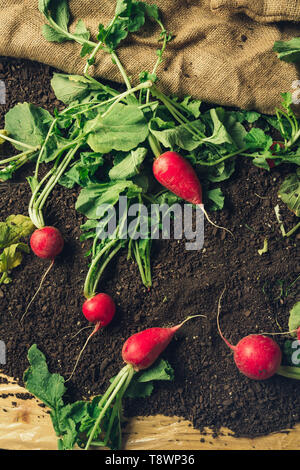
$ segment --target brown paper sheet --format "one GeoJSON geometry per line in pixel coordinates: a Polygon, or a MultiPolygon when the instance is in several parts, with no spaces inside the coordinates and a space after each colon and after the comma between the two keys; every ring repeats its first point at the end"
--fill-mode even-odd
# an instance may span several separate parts
{"type": "MultiPolygon", "coordinates": [[[[253,439],[233,437],[228,429],[222,429],[222,435],[216,438],[212,436],[212,431],[207,429],[206,434],[202,434],[193,428],[189,422],[177,417],[172,418],[159,415],[151,417],[139,417],[129,420],[124,432],[123,449],[128,450],[300,450],[300,424],[293,429],[253,439]]],[[[25,389],[16,384],[11,378],[6,377],[10,383],[0,385],[0,448],[15,450],[57,450],[57,440],[51,424],[51,420],[46,408],[39,406],[40,402],[36,398],[24,400],[20,394],[28,393],[25,389]]]]}

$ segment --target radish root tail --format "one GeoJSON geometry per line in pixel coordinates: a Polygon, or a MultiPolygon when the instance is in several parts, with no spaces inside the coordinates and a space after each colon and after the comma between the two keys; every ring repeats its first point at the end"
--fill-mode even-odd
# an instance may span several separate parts
{"type": "Polygon", "coordinates": [[[98,322],[95,326],[94,330],[92,332],[88,337],[77,358],[73,369],[69,377],[64,381],[67,382],[72,378],[74,374],[81,357],[88,343],[92,337],[99,329],[101,325],[100,326],[100,322],[98,322]]]}
{"type": "Polygon", "coordinates": [[[217,328],[220,335],[223,340],[230,349],[235,350],[235,346],[231,345],[226,339],[223,335],[221,331],[220,326],[219,320],[221,308],[221,301],[224,294],[226,290],[226,286],[225,286],[219,298],[218,302],[217,319],[217,328]]]}
{"type": "Polygon", "coordinates": [[[224,230],[229,233],[234,238],[235,238],[232,232],[228,229],[224,227],[218,225],[213,222],[209,217],[206,210],[205,211],[204,207],[202,203],[200,206],[208,222],[215,227],[219,229],[224,230]]]}
{"type": "Polygon", "coordinates": [[[54,263],[54,259],[53,258],[50,265],[44,274],[41,279],[40,284],[34,295],[31,300],[27,306],[25,311],[22,316],[20,320],[20,322],[21,324],[23,320],[27,314],[27,313],[35,299],[42,287],[45,279],[52,268],[54,263]]]}

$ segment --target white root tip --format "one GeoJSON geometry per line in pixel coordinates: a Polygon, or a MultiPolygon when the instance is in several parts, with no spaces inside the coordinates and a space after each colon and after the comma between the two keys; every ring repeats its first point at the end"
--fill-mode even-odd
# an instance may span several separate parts
{"type": "Polygon", "coordinates": [[[213,222],[209,217],[202,203],[201,205],[199,205],[205,216],[208,222],[212,225],[217,228],[225,231],[229,233],[234,238],[235,238],[232,232],[228,229],[224,227],[218,225],[213,222]]]}

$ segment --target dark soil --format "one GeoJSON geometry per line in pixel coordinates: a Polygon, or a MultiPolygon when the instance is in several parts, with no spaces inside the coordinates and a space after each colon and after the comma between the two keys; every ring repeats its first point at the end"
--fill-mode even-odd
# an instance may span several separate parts
{"type": "MultiPolygon", "coordinates": [[[[158,383],[151,398],[126,402],[125,410],[126,416],[162,414],[190,419],[197,430],[209,426],[217,432],[222,425],[228,427],[238,436],[254,436],[292,428],[300,419],[300,383],[277,376],[263,382],[252,381],[240,374],[233,361],[232,353],[220,338],[216,328],[217,300],[226,283],[227,288],[222,303],[221,324],[225,336],[235,345],[245,334],[278,331],[278,322],[286,332],[289,311],[299,297],[299,282],[295,285],[287,297],[280,297],[279,280],[291,285],[300,271],[299,251],[296,246],[297,237],[283,240],[275,217],[274,206],[279,202],[287,230],[292,228],[297,219],[278,201],[277,194],[279,186],[291,168],[283,167],[269,172],[259,169],[241,158],[233,177],[221,185],[226,197],[226,207],[222,212],[210,214],[212,219],[235,232],[235,239],[225,232],[206,224],[204,249],[200,251],[185,251],[185,240],[159,241],[153,247],[153,287],[148,293],[142,285],[136,264],[126,260],[126,253],[121,253],[109,267],[99,289],[113,296],[117,305],[117,313],[113,322],[102,332],[94,336],[83,356],[69,390],[71,398],[85,397],[103,392],[112,376],[122,367],[121,350],[123,341],[130,335],[146,327],[175,325],[191,314],[204,313],[208,318],[198,318],[185,325],[163,354],[175,370],[175,381],[171,383],[158,383]],[[262,248],[265,237],[269,240],[269,252],[260,256],[257,249],[262,248]]],[[[26,357],[28,348],[34,343],[45,353],[51,370],[67,376],[87,336],[87,330],[72,338],[75,333],[87,324],[81,312],[83,284],[89,262],[84,256],[88,246],[79,241],[82,216],[75,212],[74,206],[78,192],[56,186],[45,210],[47,223],[55,225],[61,230],[67,245],[48,276],[43,289],[30,310],[22,328],[18,322],[49,263],[26,254],[23,264],[13,272],[13,283],[0,288],[0,339],[6,341],[8,361],[2,371],[22,383],[22,375],[28,364],[26,357]]],[[[7,106],[0,106],[1,128],[5,112],[19,101],[28,101],[51,110],[58,105],[49,85],[53,70],[39,64],[2,58],[0,65],[0,79],[5,80],[7,88],[7,106]]],[[[33,170],[27,166],[12,182],[0,184],[0,221],[14,213],[26,213],[31,192],[24,178],[33,170]]],[[[282,346],[284,340],[276,337],[282,346]]]]}

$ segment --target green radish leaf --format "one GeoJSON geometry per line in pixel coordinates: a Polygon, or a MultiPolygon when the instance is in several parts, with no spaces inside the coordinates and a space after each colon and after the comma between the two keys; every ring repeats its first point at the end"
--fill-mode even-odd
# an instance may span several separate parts
{"type": "Polygon", "coordinates": [[[167,361],[163,359],[160,360],[156,362],[152,367],[144,371],[138,376],[137,381],[138,382],[142,382],[142,383],[151,381],[160,380],[173,381],[174,379],[174,371],[173,369],[167,361]]]}
{"type": "Polygon", "coordinates": [[[60,178],[59,182],[62,186],[72,189],[76,184],[83,187],[95,182],[92,177],[100,167],[104,164],[104,160],[102,154],[91,152],[82,152],[80,158],[80,160],[75,162],[67,172],[60,178]]]}
{"type": "Polygon", "coordinates": [[[72,450],[79,437],[79,431],[80,423],[85,417],[87,413],[88,402],[80,401],[65,405],[63,401],[63,396],[66,391],[64,378],[58,374],[49,372],[44,354],[38,349],[35,343],[28,351],[28,359],[30,366],[24,373],[23,379],[27,390],[40,400],[51,409],[50,414],[54,430],[59,437],[58,444],[59,449],[64,450],[72,450]]]}
{"type": "Polygon", "coordinates": [[[216,145],[220,145],[226,143],[233,145],[233,140],[226,128],[223,122],[225,118],[225,110],[222,108],[218,108],[209,110],[211,120],[213,124],[213,132],[211,136],[202,140],[205,142],[212,143],[216,145]]]}
{"type": "Polygon", "coordinates": [[[99,115],[94,119],[87,122],[84,127],[84,132],[90,133],[86,141],[94,152],[108,153],[112,150],[129,151],[137,147],[140,143],[144,142],[148,135],[148,129],[146,120],[142,111],[138,109],[138,106],[132,105],[125,105],[118,103],[106,116],[102,117],[99,115]]]}
{"type": "Polygon", "coordinates": [[[288,41],[276,41],[274,44],[273,51],[277,52],[278,58],[287,62],[296,62],[300,61],[300,37],[295,37],[288,41]]]}
{"type": "Polygon", "coordinates": [[[71,40],[62,33],[56,30],[52,27],[46,24],[42,26],[42,33],[44,37],[47,41],[52,42],[62,43],[66,41],[71,40]]]}
{"type": "Polygon", "coordinates": [[[143,7],[144,5],[145,11],[146,13],[149,18],[155,20],[160,20],[159,10],[157,6],[158,5],[152,4],[142,3],[143,7]]]}
{"type": "MultiPolygon", "coordinates": [[[[42,145],[48,132],[50,125],[53,120],[53,118],[48,111],[28,103],[19,103],[7,112],[5,119],[5,128],[9,135],[14,139],[29,145],[34,146],[42,145]]],[[[13,145],[19,150],[24,150],[24,148],[17,144],[13,145]]]]}
{"type": "Polygon", "coordinates": [[[76,27],[74,33],[75,35],[84,39],[89,40],[90,38],[90,33],[82,19],[79,19],[76,25],[76,27]]]}
{"type": "Polygon", "coordinates": [[[116,5],[115,12],[115,16],[117,16],[121,15],[125,12],[127,12],[132,3],[132,0],[117,0],[116,5]]]}
{"type": "Polygon", "coordinates": [[[49,371],[44,354],[38,349],[35,343],[28,351],[28,359],[30,366],[25,372],[23,377],[27,390],[38,398],[49,407],[55,409],[64,406],[62,398],[66,390],[64,383],[64,378],[58,374],[51,374],[49,371]]]}
{"type": "Polygon", "coordinates": [[[289,323],[289,331],[291,332],[293,331],[293,333],[291,333],[292,336],[297,337],[297,333],[293,330],[296,330],[300,327],[300,302],[297,302],[293,307],[291,311],[290,310],[289,323]]]}
{"type": "Polygon", "coordinates": [[[69,11],[68,0],[60,0],[58,1],[53,1],[50,3],[51,13],[52,17],[57,25],[59,25],[62,29],[67,30],[70,19],[70,15],[69,11]]]}
{"type": "Polygon", "coordinates": [[[46,17],[48,14],[49,6],[52,0],[39,0],[38,4],[38,8],[40,12],[44,14],[46,17]]]}
{"type": "Polygon", "coordinates": [[[154,386],[152,382],[142,383],[137,383],[139,382],[133,380],[128,388],[125,393],[124,397],[127,398],[145,398],[151,396],[152,392],[153,392],[154,386]]]}
{"type": "Polygon", "coordinates": [[[114,181],[107,183],[90,184],[80,192],[79,196],[76,203],[76,210],[91,219],[96,219],[102,217],[102,213],[99,211],[99,207],[103,204],[108,204],[115,205],[119,200],[120,195],[125,192],[127,196],[135,197],[137,195],[141,193],[142,189],[136,185],[131,181],[123,180],[119,181],[114,181]]]}
{"type": "Polygon", "coordinates": [[[282,106],[287,110],[292,112],[293,114],[293,111],[291,111],[291,105],[293,104],[293,100],[292,95],[290,92],[284,92],[286,93],[281,93],[282,101],[282,106]]]}
{"type": "MultiPolygon", "coordinates": [[[[159,118],[152,118],[149,124],[150,131],[156,138],[164,147],[173,149],[177,146],[182,149],[191,151],[197,148],[201,143],[200,137],[197,141],[189,131],[188,131],[184,125],[175,126],[171,123],[166,122],[159,118]]],[[[199,130],[203,132],[205,126],[199,121],[193,121],[194,126],[196,126],[199,130]]]]}
{"type": "Polygon", "coordinates": [[[253,111],[244,111],[243,113],[244,117],[244,121],[245,120],[249,123],[253,123],[257,121],[261,116],[261,114],[257,112],[253,111]]]}
{"type": "Polygon", "coordinates": [[[247,148],[256,150],[259,149],[268,150],[271,146],[273,142],[273,141],[272,137],[266,134],[265,133],[262,129],[258,128],[253,128],[245,135],[244,139],[244,143],[245,143],[247,148]]]}
{"type": "Polygon", "coordinates": [[[140,147],[131,151],[129,155],[125,156],[121,161],[113,166],[109,173],[109,178],[112,180],[123,180],[131,178],[139,173],[139,169],[145,158],[147,153],[147,149],[140,147]]]}
{"type": "Polygon", "coordinates": [[[3,249],[9,246],[9,245],[17,243],[20,239],[31,235],[35,228],[29,217],[20,214],[18,215],[12,215],[7,218],[5,222],[0,222],[0,249],[3,249]]]}
{"type": "Polygon", "coordinates": [[[297,217],[300,217],[300,168],[298,168],[296,172],[288,176],[284,181],[280,187],[279,194],[278,192],[280,198],[297,217]]]}
{"type": "MultiPolygon", "coordinates": [[[[212,182],[220,182],[230,178],[230,176],[234,173],[235,169],[235,160],[230,160],[219,163],[219,164],[212,167],[207,170],[207,179],[212,182]]],[[[201,166],[201,161],[200,164],[201,166]]]]}
{"type": "Polygon", "coordinates": [[[125,396],[131,398],[136,398],[140,397],[144,398],[150,396],[154,388],[153,382],[159,380],[170,381],[174,381],[174,371],[170,365],[166,360],[162,359],[155,363],[152,367],[140,373],[135,375],[129,387],[126,392],[125,396]]]}
{"type": "Polygon", "coordinates": [[[85,57],[87,55],[91,54],[93,52],[94,48],[95,47],[87,43],[84,43],[81,50],[80,55],[81,57],[85,57]]]}
{"type": "Polygon", "coordinates": [[[66,104],[69,104],[77,100],[80,101],[84,98],[89,95],[90,92],[99,89],[100,85],[98,87],[92,82],[88,79],[82,76],[78,75],[71,75],[56,73],[55,72],[51,81],[51,85],[57,98],[58,99],[66,104]]]}
{"type": "Polygon", "coordinates": [[[190,96],[186,96],[180,103],[181,106],[183,107],[191,114],[196,118],[197,118],[201,115],[200,108],[202,102],[200,100],[192,99],[192,97],[190,96]]]}
{"type": "Polygon", "coordinates": [[[0,283],[8,284],[12,280],[8,277],[8,273],[13,269],[20,265],[23,259],[22,252],[29,253],[30,249],[25,243],[15,243],[17,244],[12,244],[6,247],[0,255],[0,273],[2,273],[2,276],[0,280],[0,283]]]}
{"type": "Polygon", "coordinates": [[[215,188],[217,189],[210,190],[206,192],[206,195],[209,200],[209,209],[213,211],[223,209],[224,205],[224,200],[225,198],[220,188],[215,188]]]}

